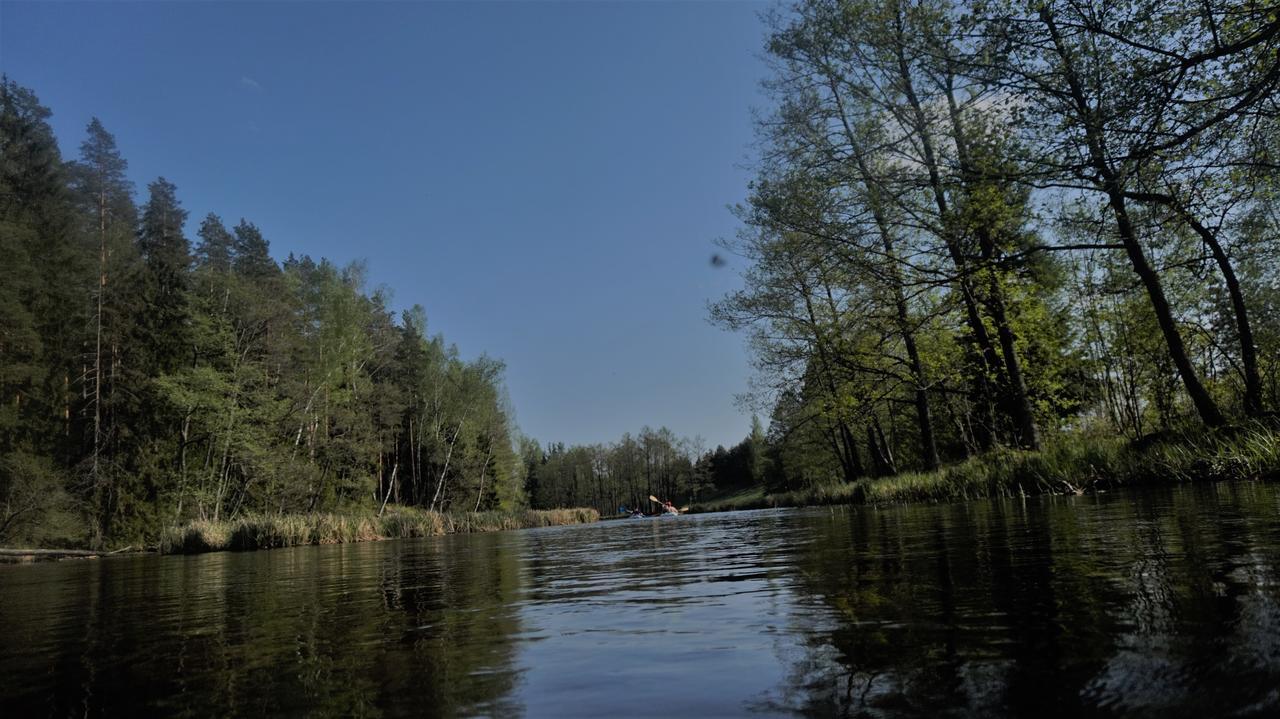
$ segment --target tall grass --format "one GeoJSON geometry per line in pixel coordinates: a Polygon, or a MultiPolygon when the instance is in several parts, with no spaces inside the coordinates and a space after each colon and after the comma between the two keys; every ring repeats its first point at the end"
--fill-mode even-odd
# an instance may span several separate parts
{"type": "Polygon", "coordinates": [[[370,514],[343,514],[321,513],[285,515],[248,515],[229,521],[193,521],[166,530],[161,536],[160,551],[165,554],[258,549],[435,536],[457,533],[472,533],[595,522],[600,518],[596,510],[579,508],[550,510],[494,511],[474,513],[440,513],[405,506],[389,509],[380,517],[370,514]]]}
{"type": "Polygon", "coordinates": [[[790,492],[740,497],[693,506],[693,511],[725,511],[774,507],[931,501],[958,501],[986,497],[1055,493],[1074,494],[1129,485],[1231,479],[1280,479],[1280,434],[1274,426],[1259,421],[1242,425],[1211,431],[1172,433],[1140,445],[1113,437],[1061,436],[1040,451],[1002,450],[954,464],[933,472],[910,472],[884,478],[817,486],[790,492]]]}

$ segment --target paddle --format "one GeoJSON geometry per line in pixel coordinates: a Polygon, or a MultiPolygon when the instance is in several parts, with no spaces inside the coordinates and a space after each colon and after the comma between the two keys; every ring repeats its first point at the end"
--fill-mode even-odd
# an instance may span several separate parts
{"type": "MultiPolygon", "coordinates": [[[[654,502],[657,503],[665,508],[669,506],[672,512],[677,513],[682,510],[677,510],[673,505],[669,505],[663,502],[650,494],[649,499],[654,502]]],[[[687,510],[687,506],[685,509],[687,510]]]]}

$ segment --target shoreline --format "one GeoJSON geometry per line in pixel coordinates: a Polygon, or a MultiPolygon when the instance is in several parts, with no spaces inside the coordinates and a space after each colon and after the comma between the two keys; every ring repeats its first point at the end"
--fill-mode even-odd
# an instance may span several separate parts
{"type": "Polygon", "coordinates": [[[126,547],[121,549],[100,551],[76,549],[48,548],[18,548],[0,547],[0,564],[29,564],[52,561],[95,559],[113,556],[123,556],[135,554],[147,553],[147,550],[141,550],[134,547],[126,547]]]}
{"type": "Polygon", "coordinates": [[[1039,451],[1002,449],[929,472],[906,472],[887,477],[860,479],[850,483],[831,484],[774,493],[739,490],[735,495],[693,504],[691,514],[754,509],[839,505],[869,505],[965,501],[977,499],[1039,495],[1081,495],[1120,488],[1208,481],[1264,481],[1280,479],[1280,430],[1271,422],[1254,421],[1247,424],[1194,433],[1170,433],[1137,443],[1110,437],[1061,436],[1039,451]]]}
{"type": "Polygon", "coordinates": [[[197,520],[164,530],[157,550],[159,554],[193,554],[217,551],[247,551],[298,546],[349,543],[488,532],[590,523],[599,522],[599,514],[595,509],[580,508],[452,513],[436,512],[407,507],[396,507],[380,515],[328,513],[281,515],[249,515],[233,520],[216,522],[197,520]]]}
{"type": "MultiPolygon", "coordinates": [[[[1044,495],[1085,495],[1119,488],[1212,481],[1267,481],[1280,479],[1280,426],[1273,421],[1257,421],[1210,431],[1167,433],[1137,442],[1101,436],[1060,436],[1038,451],[1002,449],[927,472],[909,472],[768,494],[762,488],[737,490],[719,498],[692,503],[689,514],[792,507],[962,502],[976,499],[1044,495]]],[[[252,515],[217,522],[196,520],[163,529],[155,547],[106,550],[43,548],[0,548],[0,564],[87,559],[143,553],[193,554],[217,551],[246,551],[297,546],[374,541],[591,523],[612,519],[587,508],[445,513],[395,505],[379,516],[371,512],[252,515]]]]}
{"type": "Polygon", "coordinates": [[[141,549],[131,546],[113,550],[97,550],[54,548],[0,548],[0,564],[20,564],[143,554],[196,554],[221,551],[251,551],[300,546],[379,541],[593,523],[601,520],[597,510],[584,508],[453,513],[431,512],[410,507],[394,507],[379,516],[369,513],[323,513],[276,515],[249,515],[232,520],[217,521],[195,520],[163,530],[157,546],[141,549]]]}

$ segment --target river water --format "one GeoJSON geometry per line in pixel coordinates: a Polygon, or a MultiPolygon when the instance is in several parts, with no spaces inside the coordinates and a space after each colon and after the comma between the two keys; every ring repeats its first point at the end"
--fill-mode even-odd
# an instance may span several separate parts
{"type": "Polygon", "coordinates": [[[124,715],[665,716],[1260,716],[1280,714],[1280,485],[1216,484],[1108,494],[881,508],[779,510],[608,522],[592,525],[430,539],[179,557],[148,556],[0,567],[0,716],[124,715]]]}

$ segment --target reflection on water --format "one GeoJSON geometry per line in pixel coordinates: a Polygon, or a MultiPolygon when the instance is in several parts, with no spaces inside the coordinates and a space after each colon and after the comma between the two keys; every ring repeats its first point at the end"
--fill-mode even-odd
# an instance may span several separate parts
{"type": "Polygon", "coordinates": [[[806,612],[792,630],[808,638],[786,682],[764,708],[824,716],[1055,715],[1212,716],[1280,711],[1280,593],[1275,580],[1280,553],[1280,506],[1274,486],[1225,485],[1085,498],[973,503],[835,515],[810,524],[825,551],[801,552],[798,567],[803,596],[819,599],[828,611],[806,612]]]}
{"type": "Polygon", "coordinates": [[[517,715],[744,715],[887,716],[1094,715],[1162,716],[1263,715],[1280,713],[1280,491],[1269,485],[1223,484],[1146,492],[880,509],[777,511],[611,522],[598,525],[422,540],[182,557],[145,557],[0,568],[0,715],[166,714],[517,715]]]}
{"type": "Polygon", "coordinates": [[[0,579],[0,619],[7,641],[0,658],[0,709],[14,708],[25,714],[135,713],[140,709],[216,715],[302,713],[314,707],[336,714],[418,714],[424,706],[451,712],[510,714],[515,675],[510,671],[517,625],[518,553],[494,551],[496,537],[478,536],[461,545],[449,541],[338,546],[241,554],[234,553],[6,568],[0,579]]]}

